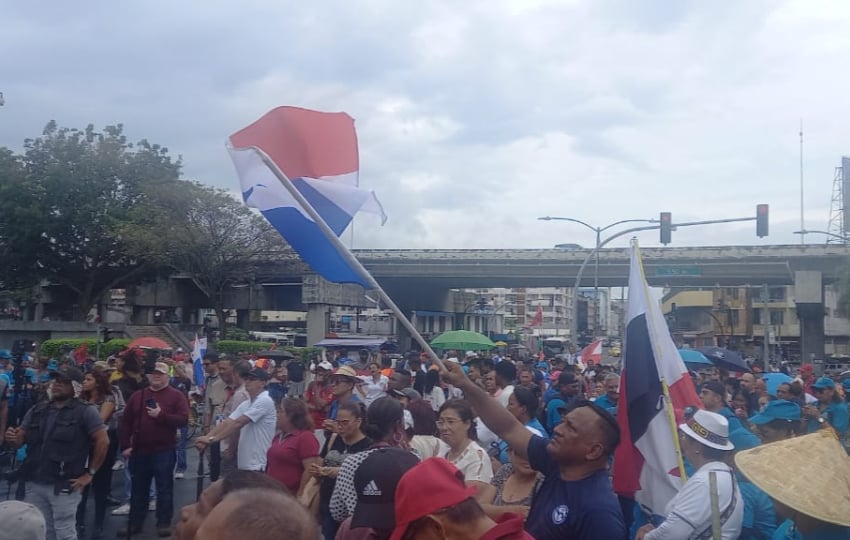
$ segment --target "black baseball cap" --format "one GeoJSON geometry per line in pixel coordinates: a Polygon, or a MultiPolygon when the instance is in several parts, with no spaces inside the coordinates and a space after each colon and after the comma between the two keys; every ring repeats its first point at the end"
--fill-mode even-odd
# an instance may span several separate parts
{"type": "Polygon", "coordinates": [[[243,376],[243,379],[256,379],[264,381],[268,381],[271,378],[267,371],[261,368],[253,368],[243,376]]]}
{"type": "Polygon", "coordinates": [[[68,381],[73,381],[79,383],[83,383],[83,375],[81,371],[74,366],[65,364],[67,365],[60,366],[57,370],[50,373],[50,378],[57,379],[68,381]]]}
{"type": "Polygon", "coordinates": [[[371,453],[356,470],[354,476],[354,485],[357,495],[357,503],[352,517],[351,528],[393,529],[395,525],[395,496],[396,488],[402,476],[410,469],[419,463],[419,459],[410,452],[395,448],[379,448],[371,453]]]}
{"type": "Polygon", "coordinates": [[[711,380],[703,383],[702,388],[710,391],[716,394],[722,398],[725,403],[726,399],[726,388],[724,384],[719,381],[711,380]]]}

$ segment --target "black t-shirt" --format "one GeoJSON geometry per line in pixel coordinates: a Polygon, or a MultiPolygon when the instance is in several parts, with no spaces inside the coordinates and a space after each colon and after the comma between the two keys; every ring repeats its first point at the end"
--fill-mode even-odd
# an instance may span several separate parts
{"type": "Polygon", "coordinates": [[[627,530],[618,500],[613,490],[607,471],[601,470],[584,479],[576,481],[561,480],[558,466],[546,449],[547,441],[540,436],[532,436],[528,446],[528,456],[531,467],[545,475],[545,480],[534,498],[525,525],[525,530],[537,540],[626,540],[627,530]]]}
{"type": "MultiPolygon", "coordinates": [[[[342,437],[330,435],[334,440],[329,449],[328,444],[331,440],[327,438],[321,452],[324,466],[335,467],[340,467],[345,458],[349,455],[367,450],[372,445],[373,441],[369,437],[365,437],[359,441],[349,446],[343,441],[342,437]]],[[[329,509],[330,498],[336,483],[336,478],[330,477],[324,477],[320,485],[320,491],[321,507],[325,509],[329,509]]]]}
{"type": "Polygon", "coordinates": [[[304,378],[304,366],[302,362],[298,360],[293,360],[288,363],[287,366],[288,379],[290,382],[297,383],[303,382],[304,378]]]}

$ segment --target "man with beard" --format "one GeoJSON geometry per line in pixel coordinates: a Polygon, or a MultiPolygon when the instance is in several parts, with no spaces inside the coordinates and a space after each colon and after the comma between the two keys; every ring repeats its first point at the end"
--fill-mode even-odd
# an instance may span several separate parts
{"type": "Polygon", "coordinates": [[[74,366],[63,366],[51,374],[51,383],[48,390],[50,401],[37,404],[27,412],[19,428],[8,428],[5,434],[5,441],[17,449],[25,443],[28,445],[27,459],[22,468],[22,481],[26,482],[25,500],[39,509],[45,518],[48,540],[76,539],[76,510],[81,498],[81,491],[88,485],[103,462],[109,445],[106,429],[96,408],[75,398],[74,382],[79,386],[83,380],[83,374],[74,366]]]}

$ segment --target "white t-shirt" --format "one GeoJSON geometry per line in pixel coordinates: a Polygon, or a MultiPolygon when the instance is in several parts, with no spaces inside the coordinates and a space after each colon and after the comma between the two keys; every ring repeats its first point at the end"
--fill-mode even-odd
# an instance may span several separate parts
{"type": "Polygon", "coordinates": [[[439,385],[435,385],[432,389],[431,392],[423,396],[423,400],[429,404],[434,412],[438,413],[440,409],[446,401],[446,398],[443,389],[439,385]]]}
{"type": "Polygon", "coordinates": [[[506,408],[508,404],[510,398],[514,391],[514,385],[509,385],[504,387],[497,398],[502,407],[506,408]]]}
{"type": "Polygon", "coordinates": [[[358,393],[363,397],[363,401],[367,408],[376,400],[387,395],[387,391],[389,379],[385,376],[381,374],[379,381],[375,382],[372,376],[362,376],[358,378],[363,381],[363,385],[359,385],[358,393]]]}
{"type": "Polygon", "coordinates": [[[722,515],[729,506],[734,493],[735,500],[733,510],[721,527],[722,540],[733,540],[738,538],[742,529],[744,502],[730,467],[721,462],[712,462],[704,465],[689,479],[678,493],[666,507],[667,517],[659,527],[646,535],[645,540],[694,539],[700,533],[708,529],[710,538],[711,519],[710,490],[710,471],[716,471],[719,508],[722,515]]]}
{"type": "Polygon", "coordinates": [[[471,441],[464,451],[455,459],[449,458],[449,449],[446,450],[443,457],[451,462],[463,473],[466,481],[477,481],[485,483],[490,483],[493,477],[492,464],[490,458],[485,450],[474,441],[471,441]]]}
{"type": "Polygon", "coordinates": [[[484,423],[480,418],[476,418],[476,433],[479,446],[485,449],[491,448],[494,444],[497,445],[500,440],[498,436],[491,430],[484,423]]]}
{"type": "Polygon", "coordinates": [[[274,403],[267,391],[263,391],[256,399],[242,402],[228,418],[234,421],[243,416],[247,416],[251,421],[240,430],[237,458],[237,467],[243,470],[264,471],[267,463],[267,452],[270,446],[276,430],[276,411],[274,403]]]}

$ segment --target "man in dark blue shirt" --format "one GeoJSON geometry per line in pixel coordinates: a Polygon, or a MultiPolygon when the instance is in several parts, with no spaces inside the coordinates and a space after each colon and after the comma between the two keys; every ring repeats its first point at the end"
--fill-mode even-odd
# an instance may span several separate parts
{"type": "Polygon", "coordinates": [[[460,388],[485,425],[498,435],[521,457],[526,457],[533,468],[546,476],[539,491],[534,497],[525,525],[525,530],[538,540],[590,540],[594,539],[623,540],[627,539],[627,531],[621,510],[607,473],[608,461],[620,439],[619,429],[615,419],[603,409],[589,402],[577,402],[564,414],[562,422],[555,427],[552,438],[549,442],[527,430],[515,417],[469,380],[458,365],[447,363],[442,375],[446,381],[460,388]]]}

